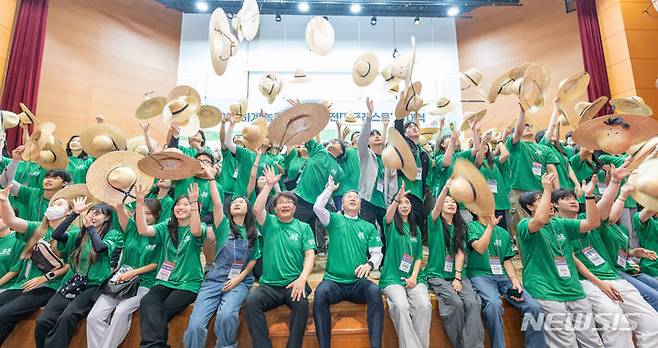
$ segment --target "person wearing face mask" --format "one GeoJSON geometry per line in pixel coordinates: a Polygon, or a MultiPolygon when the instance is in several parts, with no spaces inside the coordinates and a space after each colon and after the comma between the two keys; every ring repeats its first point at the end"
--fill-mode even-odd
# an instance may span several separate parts
{"type": "Polygon", "coordinates": [[[51,298],[36,321],[36,325],[34,334],[36,347],[64,347],[68,345],[75,332],[77,325],[92,308],[97,291],[106,278],[112,273],[110,262],[111,256],[115,249],[123,247],[123,238],[119,231],[111,229],[111,218],[113,210],[109,205],[103,203],[95,204],[81,217],[82,227],[78,230],[68,230],[73,221],[88,208],[86,197],[79,197],[73,200],[72,212],[65,219],[53,232],[52,236],[57,242],[57,249],[63,254],[68,256],[69,269],[68,279],[51,298]]]}
{"type": "Polygon", "coordinates": [[[175,201],[171,218],[167,221],[151,226],[147,224],[145,213],[145,188],[138,187],[135,194],[137,203],[135,216],[137,229],[140,235],[153,238],[155,244],[162,248],[160,263],[156,276],[156,281],[147,294],[140,301],[140,317],[141,347],[162,347],[167,345],[168,335],[167,323],[175,316],[195,301],[203,280],[203,269],[200,258],[201,250],[208,234],[212,235],[212,231],[200,220],[199,211],[199,187],[194,183],[189,186],[188,195],[179,196],[175,201]]]}
{"type": "Polygon", "coordinates": [[[82,148],[79,135],[72,135],[66,145],[66,152],[68,156],[68,163],[67,170],[71,175],[73,184],[80,184],[86,182],[86,175],[90,166],[93,162],[94,158],[88,155],[82,148]]]}

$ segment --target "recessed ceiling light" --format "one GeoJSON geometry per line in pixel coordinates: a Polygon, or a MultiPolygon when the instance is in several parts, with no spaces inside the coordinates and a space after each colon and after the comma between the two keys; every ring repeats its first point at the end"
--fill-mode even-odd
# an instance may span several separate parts
{"type": "Polygon", "coordinates": [[[361,9],[361,5],[357,3],[355,3],[351,5],[350,9],[351,13],[357,14],[355,13],[360,13],[362,8],[361,9]]]}
{"type": "Polygon", "coordinates": [[[457,16],[460,12],[460,11],[459,7],[455,6],[453,6],[449,8],[447,12],[447,15],[453,17],[457,16]]]}
{"type": "Polygon", "coordinates": [[[197,10],[201,12],[204,12],[208,11],[208,4],[204,1],[197,1],[195,5],[197,10]]]}
{"type": "Polygon", "coordinates": [[[373,16],[371,19],[370,24],[372,25],[376,25],[377,23],[377,18],[373,16]]]}
{"type": "Polygon", "coordinates": [[[419,17],[415,17],[414,22],[415,26],[416,25],[420,24],[420,19],[419,17]]]}
{"type": "Polygon", "coordinates": [[[279,22],[283,19],[282,18],[280,14],[276,14],[275,19],[275,21],[279,22]]]}
{"type": "Polygon", "coordinates": [[[306,2],[300,2],[298,6],[299,11],[303,12],[307,12],[310,8],[309,4],[306,2]]]}

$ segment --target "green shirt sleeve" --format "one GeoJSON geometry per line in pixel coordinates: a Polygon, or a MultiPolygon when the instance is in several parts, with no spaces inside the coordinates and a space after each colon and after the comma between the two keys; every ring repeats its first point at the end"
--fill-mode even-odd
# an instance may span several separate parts
{"type": "Polygon", "coordinates": [[[563,218],[558,220],[562,223],[563,230],[564,229],[567,234],[567,237],[571,240],[573,240],[580,239],[582,236],[580,232],[580,222],[582,222],[578,219],[566,219],[563,218]]]}
{"type": "Polygon", "coordinates": [[[315,250],[316,248],[315,238],[313,233],[309,225],[304,223],[302,223],[302,228],[303,230],[301,234],[303,239],[303,243],[304,251],[311,250],[315,250]]]}
{"type": "Polygon", "coordinates": [[[368,224],[368,229],[367,233],[368,239],[368,247],[370,248],[377,247],[381,247],[384,245],[383,244],[379,235],[379,234],[374,225],[370,224],[368,224]]]}

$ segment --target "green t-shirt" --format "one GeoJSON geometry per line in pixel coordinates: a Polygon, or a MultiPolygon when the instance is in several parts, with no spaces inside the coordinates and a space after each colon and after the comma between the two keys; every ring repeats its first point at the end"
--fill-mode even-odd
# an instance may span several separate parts
{"type": "Polygon", "coordinates": [[[263,241],[262,252],[263,273],[260,279],[260,283],[272,286],[286,286],[299,277],[303,269],[305,254],[306,250],[315,250],[316,246],[314,235],[309,225],[296,219],[286,223],[280,221],[273,215],[267,214],[265,222],[260,228],[263,241]]]}
{"type": "Polygon", "coordinates": [[[601,256],[608,262],[612,264],[618,272],[625,272],[632,269],[628,256],[629,244],[628,229],[623,225],[610,223],[606,221],[602,221],[600,227],[596,230],[599,232],[603,245],[605,249],[605,253],[601,252],[601,256]],[[618,262],[624,260],[618,258],[620,253],[626,254],[626,261],[623,265],[619,265],[618,262]]]}
{"type": "Polygon", "coordinates": [[[446,241],[443,230],[443,223],[440,217],[433,221],[431,214],[427,217],[428,235],[428,239],[429,257],[424,271],[428,279],[437,278],[448,280],[454,279],[455,271],[455,256],[458,250],[453,250],[454,226],[448,225],[450,241],[446,241]],[[452,258],[452,266],[449,271],[445,271],[446,267],[446,260],[452,258]]]}
{"type": "MultiPolygon", "coordinates": [[[[130,266],[134,269],[140,268],[153,263],[158,264],[161,251],[159,245],[156,244],[153,237],[140,236],[138,232],[135,222],[131,217],[128,222],[125,231],[123,231],[124,245],[121,260],[121,265],[126,265],[130,266]]],[[[140,277],[140,285],[149,288],[153,286],[155,282],[156,270],[141,274],[140,277]]]]}
{"type": "MultiPolygon", "coordinates": [[[[237,171],[234,171],[233,176],[235,180],[233,192],[235,196],[246,196],[247,188],[249,181],[252,167],[253,167],[256,157],[256,153],[246,148],[238,146],[236,150],[235,158],[237,171]]],[[[260,165],[263,161],[263,156],[261,156],[261,160],[259,163],[259,167],[257,175],[260,175],[261,170],[260,165]]],[[[274,171],[277,171],[276,167],[274,171]]]]}
{"type": "MultiPolygon", "coordinates": [[[[0,274],[3,275],[17,268],[21,261],[20,256],[25,245],[24,241],[20,239],[16,232],[11,231],[5,236],[0,238],[0,274]]],[[[6,289],[11,287],[16,282],[16,277],[15,277],[0,287],[0,289],[6,289]]]]}
{"type": "Polygon", "coordinates": [[[350,191],[358,191],[360,172],[360,162],[357,148],[345,148],[345,154],[339,164],[344,173],[347,173],[342,180],[338,189],[332,194],[335,196],[341,196],[350,191]]]}
{"type": "Polygon", "coordinates": [[[72,184],[81,184],[86,183],[86,178],[87,172],[90,166],[94,162],[94,158],[90,157],[83,159],[76,156],[68,156],[69,162],[68,161],[67,171],[71,174],[72,180],[72,184]]]}
{"type": "Polygon", "coordinates": [[[167,227],[168,221],[153,226],[155,232],[154,241],[162,250],[159,258],[160,262],[160,269],[165,261],[175,264],[174,265],[168,280],[155,279],[155,284],[179,290],[184,290],[198,293],[203,279],[203,269],[200,258],[200,254],[206,235],[206,225],[201,222],[201,237],[195,237],[191,232],[189,226],[179,226],[177,230],[178,243],[177,247],[170,237],[167,227]]]}
{"type": "Polygon", "coordinates": [[[285,175],[288,180],[295,180],[300,173],[303,167],[305,162],[304,158],[300,156],[297,149],[292,149],[289,153],[284,156],[284,161],[285,175]]]}
{"type": "Polygon", "coordinates": [[[579,300],[585,298],[585,294],[578,280],[578,274],[573,257],[574,250],[569,242],[583,237],[580,232],[580,221],[576,219],[565,219],[554,217],[536,233],[530,233],[528,226],[530,219],[524,218],[518,223],[518,240],[522,252],[523,272],[523,282],[527,291],[535,298],[545,300],[562,302],[579,300]],[[562,265],[566,261],[570,277],[563,277],[559,275],[556,263],[557,257],[562,265]]]}
{"type": "MultiPolygon", "coordinates": [[[[111,275],[112,271],[110,263],[112,254],[116,248],[121,248],[123,244],[123,237],[120,231],[110,229],[102,239],[108,251],[98,254],[95,262],[91,262],[92,242],[89,237],[84,245],[77,246],[82,248],[78,262],[70,257],[68,261],[70,267],[67,278],[76,273],[83,275],[87,274],[87,285],[100,285],[111,275]]],[[[66,243],[62,243],[58,242],[57,247],[63,253],[70,256],[72,252],[76,249],[76,240],[80,234],[80,230],[74,229],[66,232],[68,237],[66,243]]]]}
{"type": "MultiPolygon", "coordinates": [[[[592,176],[594,175],[594,171],[590,165],[594,165],[586,161],[582,160],[579,154],[576,154],[571,157],[569,161],[571,166],[578,181],[578,182],[582,183],[583,179],[588,184],[591,180],[592,176]]],[[[599,183],[600,184],[595,187],[594,192],[595,195],[600,195],[599,186],[601,183],[605,183],[605,172],[600,170],[597,172],[599,183]]],[[[585,203],[584,195],[578,198],[578,203],[585,203]]]]}
{"type": "MultiPolygon", "coordinates": [[[[620,278],[615,268],[616,260],[616,254],[614,262],[610,257],[605,244],[602,239],[602,231],[605,227],[602,226],[587,233],[581,238],[570,241],[576,256],[587,268],[595,276],[602,280],[612,280],[620,278]]],[[[583,275],[579,274],[579,279],[583,280],[587,279],[583,275]]]]}
{"type": "Polygon", "coordinates": [[[510,187],[510,183],[509,160],[504,163],[500,162],[499,157],[495,157],[493,161],[493,165],[490,166],[486,158],[484,159],[482,164],[479,168],[480,171],[485,178],[494,196],[496,210],[507,210],[511,208],[511,205],[509,201],[510,187]]]}
{"type": "MultiPolygon", "coordinates": [[[[639,217],[640,211],[634,214],[632,223],[633,227],[637,234],[640,247],[650,250],[658,252],[658,219],[654,216],[650,217],[645,223],[641,222],[639,217]]],[[[653,261],[645,258],[640,259],[640,266],[641,272],[645,273],[653,277],[658,277],[658,259],[653,261]]]]}
{"type": "Polygon", "coordinates": [[[526,191],[542,190],[541,177],[546,172],[547,164],[559,164],[559,159],[555,157],[551,149],[543,145],[525,141],[519,141],[514,145],[511,135],[507,140],[505,145],[509,149],[510,155],[508,162],[510,162],[511,182],[511,189],[526,191]]]}
{"type": "Polygon", "coordinates": [[[30,187],[21,185],[18,190],[17,200],[23,204],[25,208],[19,215],[22,218],[29,221],[39,221],[43,219],[46,210],[49,204],[49,199],[45,198],[43,194],[43,189],[34,187],[30,187]]]}
{"type": "MultiPolygon", "coordinates": [[[[610,155],[604,154],[598,156],[602,163],[612,165],[618,168],[621,166],[628,157],[629,156],[624,154],[617,156],[610,155]]],[[[628,196],[625,201],[624,206],[626,208],[637,208],[637,203],[632,196],[628,196]]],[[[620,187],[626,183],[627,179],[622,180],[620,187]]],[[[604,181],[599,181],[602,182],[604,181]]]]}
{"type": "Polygon", "coordinates": [[[328,249],[327,262],[324,278],[342,284],[351,284],[355,283],[360,279],[355,276],[355,269],[368,261],[368,248],[381,247],[382,243],[375,226],[368,222],[359,218],[351,218],[342,214],[330,213],[330,221],[326,228],[331,242],[328,249]]]}
{"type": "Polygon", "coordinates": [[[488,246],[484,253],[480,254],[471,247],[473,242],[480,239],[488,227],[477,221],[472,221],[468,226],[467,245],[469,246],[467,255],[468,261],[467,273],[469,277],[474,277],[486,275],[493,275],[491,268],[491,257],[498,257],[501,267],[502,275],[506,275],[503,262],[515,256],[511,246],[511,239],[509,233],[501,227],[495,226],[492,232],[491,238],[488,246]]]}
{"type": "Polygon", "coordinates": [[[544,136],[539,143],[547,147],[558,161],[555,165],[561,189],[566,189],[573,190],[575,186],[569,176],[569,163],[568,154],[564,147],[559,143],[556,145],[549,140],[547,136],[544,136]],[[560,150],[564,151],[564,155],[560,152],[556,146],[560,146],[560,150]]]}
{"type": "MultiPolygon", "coordinates": [[[[412,274],[414,270],[415,262],[422,259],[422,240],[420,230],[416,226],[416,237],[411,237],[409,223],[403,223],[403,233],[399,233],[394,223],[385,225],[385,236],[387,241],[384,262],[379,283],[379,287],[383,289],[389,285],[405,285],[401,278],[409,278],[412,274]],[[400,269],[401,263],[405,254],[412,258],[408,273],[400,269]]],[[[426,278],[422,276],[422,272],[419,272],[417,283],[426,283],[426,278]]]]}
{"type": "MultiPolygon", "coordinates": [[[[228,219],[225,215],[218,227],[213,227],[213,231],[215,234],[216,245],[215,252],[216,256],[229,238],[230,224],[228,219]]],[[[251,252],[248,260],[258,260],[261,256],[261,250],[260,243],[257,237],[252,247],[251,245],[251,252]]],[[[244,240],[248,240],[246,229],[244,225],[238,225],[238,229],[240,234],[240,238],[244,240]]]]}
{"type": "MultiPolygon", "coordinates": [[[[210,192],[209,183],[216,183],[219,194],[220,201],[224,201],[224,191],[221,185],[217,181],[204,179],[193,176],[180,180],[174,181],[174,201],[179,197],[188,194],[188,188],[192,183],[196,183],[199,188],[199,195],[198,200],[201,207],[200,210],[200,216],[203,217],[212,213],[213,209],[212,197],[211,199],[210,192]]],[[[171,216],[171,209],[169,209],[169,216],[171,216]]],[[[172,208],[174,202],[172,200],[172,208]]]]}
{"type": "MultiPolygon", "coordinates": [[[[398,171],[398,187],[401,187],[403,181],[405,186],[405,190],[409,191],[411,195],[415,196],[422,200],[424,196],[424,192],[422,178],[422,169],[419,151],[414,156],[415,160],[416,170],[416,177],[412,180],[408,179],[401,171],[398,171]]],[[[352,173],[347,173],[348,177],[352,173]]]]}
{"type": "Polygon", "coordinates": [[[372,194],[369,202],[375,206],[386,209],[387,205],[384,195],[384,167],[383,162],[380,155],[375,155],[377,163],[378,168],[377,169],[377,179],[373,188],[372,194]]]}
{"type": "Polygon", "coordinates": [[[299,179],[295,192],[299,197],[308,203],[314,203],[317,198],[324,189],[329,175],[333,176],[335,182],[341,183],[344,179],[344,173],[334,157],[320,144],[316,140],[312,139],[305,144],[309,157],[299,179]]]}
{"type": "Polygon", "coordinates": [[[474,157],[472,155],[472,150],[468,149],[469,150],[460,151],[455,153],[449,166],[444,168],[442,164],[445,155],[441,154],[437,155],[435,162],[435,167],[431,169],[432,175],[427,176],[433,176],[432,182],[433,182],[432,190],[432,194],[434,197],[438,196],[447,181],[452,175],[454,165],[458,159],[466,159],[472,162],[474,161],[474,157]]]}
{"type": "Polygon", "coordinates": [[[21,161],[18,165],[15,175],[14,180],[20,184],[25,186],[37,188],[42,188],[44,178],[47,170],[43,168],[39,165],[33,162],[29,162],[21,161]]]}
{"type": "Polygon", "coordinates": [[[222,169],[219,175],[219,182],[222,186],[226,192],[231,194],[234,192],[234,188],[237,176],[238,176],[236,159],[229,149],[222,149],[222,169]]]}

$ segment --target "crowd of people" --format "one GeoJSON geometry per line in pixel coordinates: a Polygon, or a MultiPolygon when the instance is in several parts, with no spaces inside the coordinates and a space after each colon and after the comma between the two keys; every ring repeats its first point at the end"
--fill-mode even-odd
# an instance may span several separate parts
{"type": "MultiPolygon", "coordinates": [[[[63,144],[53,138],[54,125],[40,121],[27,109],[19,119],[27,141],[2,160],[0,207],[0,343],[5,341],[19,321],[43,307],[33,334],[38,347],[67,347],[81,319],[86,318],[88,347],[118,347],[128,334],[133,313],[139,309],[142,347],[164,347],[168,342],[167,322],[191,304],[195,303],[183,340],[186,347],[205,347],[212,315],[217,347],[235,346],[241,308],[255,348],[272,346],[265,313],[283,304],[290,308],[288,347],[302,347],[311,293],[316,334],[320,347],[331,346],[331,305],[344,301],[366,304],[370,347],[381,347],[386,302],[401,347],[429,347],[432,312],[430,293],[436,294],[441,322],[452,347],[483,347],[486,326],[492,347],[504,347],[503,299],[523,313],[525,323],[523,330],[526,347],[613,347],[658,345],[658,213],[633,201],[631,194],[653,204],[658,198],[637,188],[655,185],[656,141],[633,147],[633,137],[617,137],[609,140],[626,151],[617,155],[575,144],[570,133],[561,142],[560,99],[555,97],[547,130],[538,131],[522,107],[512,128],[481,132],[477,113],[464,118],[468,139],[453,127],[422,128],[413,117],[397,117],[392,128],[373,128],[374,103],[368,97],[360,132],[338,131],[339,138],[321,141],[319,133],[329,120],[328,106],[289,100],[292,105],[269,124],[263,117],[243,126],[242,135],[234,134],[242,114],[218,116],[221,147],[207,147],[204,131],[171,124],[167,145],[159,148],[149,134],[149,123],[141,123],[144,135],[127,141],[118,129],[98,117],[98,123],[63,144]],[[313,290],[308,283],[318,254],[327,258],[322,280],[313,290]],[[178,143],[182,132],[188,133],[186,146],[178,143]],[[28,135],[28,122],[36,128],[28,135]]],[[[645,125],[632,116],[606,116],[624,132],[645,125]]],[[[176,98],[165,105],[165,112],[175,114],[191,106],[176,98]]]]}

